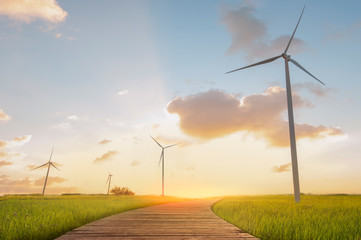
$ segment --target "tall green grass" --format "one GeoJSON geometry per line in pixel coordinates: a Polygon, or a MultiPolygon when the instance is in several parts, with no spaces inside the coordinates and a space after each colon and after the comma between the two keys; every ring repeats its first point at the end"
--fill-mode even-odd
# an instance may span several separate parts
{"type": "Polygon", "coordinates": [[[82,195],[77,196],[10,196],[0,197],[0,239],[38,240],[49,239],[53,239],[77,227],[101,218],[118,213],[138,208],[163,203],[176,201],[178,199],[167,197],[142,196],[82,195]]]}
{"type": "Polygon", "coordinates": [[[255,196],[233,197],[224,199],[216,203],[212,206],[212,210],[219,216],[243,230],[255,236],[264,240],[290,240],[294,239],[307,240],[330,239],[330,240],[345,239],[354,240],[361,239],[361,196],[347,195],[331,195],[325,196],[303,195],[300,203],[295,204],[293,196],[255,196]]]}

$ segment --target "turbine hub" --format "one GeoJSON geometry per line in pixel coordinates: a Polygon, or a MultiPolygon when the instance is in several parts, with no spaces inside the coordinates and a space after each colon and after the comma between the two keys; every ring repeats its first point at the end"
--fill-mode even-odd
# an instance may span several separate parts
{"type": "Polygon", "coordinates": [[[284,53],[283,52],[282,56],[285,60],[289,61],[291,56],[284,53]]]}

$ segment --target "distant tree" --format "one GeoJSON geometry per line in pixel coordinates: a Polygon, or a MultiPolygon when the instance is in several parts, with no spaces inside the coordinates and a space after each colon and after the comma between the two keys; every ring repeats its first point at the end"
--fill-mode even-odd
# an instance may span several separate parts
{"type": "Polygon", "coordinates": [[[117,186],[114,187],[114,188],[110,190],[110,193],[117,195],[133,195],[136,194],[127,187],[123,187],[121,188],[117,186]]]}

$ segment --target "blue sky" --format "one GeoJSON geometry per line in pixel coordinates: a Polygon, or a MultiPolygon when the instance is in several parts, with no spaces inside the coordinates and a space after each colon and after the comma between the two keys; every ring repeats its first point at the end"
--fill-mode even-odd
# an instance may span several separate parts
{"type": "MultiPolygon", "coordinates": [[[[66,191],[101,192],[109,171],[113,172],[115,184],[128,186],[141,194],[158,194],[160,187],[160,170],[157,166],[160,152],[149,137],[149,133],[165,143],[182,142],[182,146],[169,150],[166,176],[168,180],[168,194],[188,196],[235,194],[292,193],[291,171],[286,166],[290,160],[289,149],[272,140],[267,124],[274,106],[264,110],[266,103],[252,101],[270,93],[264,92],[270,87],[278,94],[282,94],[285,87],[283,60],[226,75],[226,72],[281,53],[285,47],[282,41],[287,40],[294,29],[304,4],[300,1],[263,0],[249,1],[129,1],[45,1],[27,5],[22,0],[0,2],[0,52],[0,140],[3,144],[0,171],[2,193],[31,191],[36,192],[42,187],[34,183],[45,174],[45,170],[29,171],[29,165],[40,165],[48,159],[52,146],[56,146],[53,157],[63,171],[50,173],[58,177],[49,187],[49,192],[58,193],[66,191]],[[252,115],[233,115],[231,109],[227,120],[218,118],[232,103],[243,100],[251,101],[252,115]],[[265,119],[265,125],[250,129],[246,122],[253,122],[252,116],[265,119]],[[247,125],[232,125],[229,119],[239,119],[247,125]],[[22,6],[21,11],[9,11],[11,4],[22,6]],[[206,120],[197,123],[197,113],[202,113],[206,120]],[[272,169],[285,165],[285,171],[275,173],[272,169]],[[260,180],[251,183],[245,181],[252,176],[260,180]],[[95,159],[105,155],[103,162],[94,163],[95,159]],[[245,169],[247,173],[241,177],[237,169],[245,169]],[[191,113],[190,121],[185,115],[185,111],[191,113]],[[98,143],[105,139],[110,141],[105,144],[98,143]],[[27,186],[19,184],[25,179],[27,186]],[[219,103],[217,99],[229,99],[219,103]],[[206,133],[215,133],[210,138],[206,133]],[[225,133],[218,129],[229,129],[225,133]]],[[[295,123],[308,125],[315,131],[318,125],[327,128],[324,132],[307,132],[298,142],[300,163],[301,191],[318,193],[333,192],[359,193],[360,178],[357,173],[361,170],[359,145],[361,134],[359,125],[361,101],[359,94],[361,73],[359,66],[361,32],[360,1],[308,1],[304,14],[289,53],[297,61],[327,85],[322,86],[292,64],[290,68],[293,90],[299,95],[300,107],[295,109],[295,123]],[[331,135],[336,128],[343,133],[331,135]]],[[[287,120],[286,113],[280,104],[278,119],[287,120]]]]}

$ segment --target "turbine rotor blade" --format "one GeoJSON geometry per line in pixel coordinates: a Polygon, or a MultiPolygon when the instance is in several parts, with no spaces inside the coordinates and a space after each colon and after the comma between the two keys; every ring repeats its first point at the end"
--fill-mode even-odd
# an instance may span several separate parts
{"type": "Polygon", "coordinates": [[[156,138],[155,140],[150,134],[150,136],[162,149],[163,147],[157,140],[156,142],[156,138]]]}
{"type": "Polygon", "coordinates": [[[53,146],[52,151],[48,162],[51,162],[51,160],[53,153],[54,148],[53,146]]]}
{"type": "Polygon", "coordinates": [[[290,61],[302,70],[308,74],[322,84],[325,85],[325,84],[309,72],[296,61],[290,58],[289,57],[289,61],[290,61]]]}
{"type": "Polygon", "coordinates": [[[50,162],[50,166],[51,165],[56,168],[56,169],[60,171],[60,169],[56,167],[53,163],[54,162],[50,162]]]}
{"type": "Polygon", "coordinates": [[[106,186],[107,182],[108,183],[110,176],[108,176],[107,180],[104,186],[106,186]]]}
{"type": "Polygon", "coordinates": [[[284,52],[284,54],[286,54],[292,41],[294,36],[299,24],[305,9],[306,5],[305,5],[303,9],[299,19],[292,35],[284,52]]]}
{"type": "Polygon", "coordinates": [[[281,57],[283,55],[279,55],[279,56],[274,57],[258,62],[244,67],[233,70],[225,73],[226,74],[241,70],[251,67],[264,64],[271,62],[281,57]]]}
{"type": "Polygon", "coordinates": [[[164,149],[163,149],[161,154],[158,166],[159,167],[163,156],[164,154],[164,149]]]}
{"type": "Polygon", "coordinates": [[[48,163],[48,162],[40,166],[36,167],[30,170],[34,170],[45,166],[50,163],[48,163]]]}
{"type": "Polygon", "coordinates": [[[180,144],[178,143],[164,147],[164,149],[169,148],[180,144]]]}

